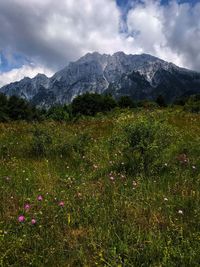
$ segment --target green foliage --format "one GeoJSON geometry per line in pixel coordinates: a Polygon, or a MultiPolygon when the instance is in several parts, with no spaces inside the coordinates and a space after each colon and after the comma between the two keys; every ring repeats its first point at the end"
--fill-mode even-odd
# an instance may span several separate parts
{"type": "Polygon", "coordinates": [[[75,115],[81,114],[84,115],[93,116],[99,112],[102,112],[109,111],[112,109],[117,106],[117,105],[114,99],[109,95],[101,95],[96,93],[92,94],[86,93],[87,94],[80,95],[76,97],[73,101],[71,106],[72,108],[72,114],[75,115]]]}
{"type": "Polygon", "coordinates": [[[123,96],[118,100],[118,104],[120,108],[131,108],[135,107],[135,105],[132,99],[128,96],[123,96]]]}
{"type": "Polygon", "coordinates": [[[167,105],[163,96],[161,95],[159,95],[156,99],[156,104],[157,102],[158,106],[162,107],[166,107],[167,105]]]}
{"type": "Polygon", "coordinates": [[[41,130],[37,128],[33,131],[33,135],[31,147],[31,155],[38,157],[42,157],[47,155],[47,151],[49,146],[52,142],[52,139],[50,135],[45,131],[41,130]]]}
{"type": "Polygon", "coordinates": [[[154,109],[158,107],[157,103],[149,100],[142,100],[138,102],[137,105],[139,107],[141,107],[147,109],[154,109]]]}
{"type": "Polygon", "coordinates": [[[189,111],[195,113],[200,113],[200,95],[194,95],[192,96],[191,96],[185,104],[184,109],[184,110],[189,111]]]}
{"type": "Polygon", "coordinates": [[[139,174],[144,173],[145,176],[149,176],[156,173],[158,169],[160,162],[163,162],[165,156],[170,148],[170,145],[172,141],[172,137],[174,134],[172,127],[163,121],[155,120],[152,117],[146,118],[123,126],[125,133],[125,137],[123,136],[122,142],[125,144],[124,153],[126,164],[126,169],[129,173],[133,172],[139,174]]]}
{"type": "Polygon", "coordinates": [[[38,110],[28,102],[16,96],[12,96],[8,98],[5,95],[1,94],[0,95],[0,121],[5,122],[11,120],[25,120],[29,121],[38,120],[40,116],[40,114],[39,110],[38,110]]]}
{"type": "Polygon", "coordinates": [[[30,123],[23,121],[0,123],[0,266],[6,266],[111,266],[115,267],[134,266],[199,266],[200,258],[200,197],[199,154],[200,115],[178,109],[165,108],[152,110],[140,109],[119,109],[103,115],[81,119],[75,122],[59,122],[52,120],[30,123]],[[26,218],[24,222],[18,222],[20,214],[26,218]]]}
{"type": "Polygon", "coordinates": [[[57,121],[69,121],[70,117],[70,111],[68,106],[64,105],[65,106],[57,105],[59,106],[54,106],[50,108],[47,112],[46,117],[47,119],[51,119],[57,121]]]}

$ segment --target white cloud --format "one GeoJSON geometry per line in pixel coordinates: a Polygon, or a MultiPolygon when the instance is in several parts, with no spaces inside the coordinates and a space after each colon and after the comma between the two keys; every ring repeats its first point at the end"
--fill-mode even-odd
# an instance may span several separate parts
{"type": "Polygon", "coordinates": [[[135,42],[136,46],[141,48],[145,53],[150,53],[181,66],[195,69],[200,71],[200,28],[200,22],[199,18],[200,10],[200,3],[192,6],[189,3],[179,4],[175,1],[171,1],[169,5],[161,5],[160,1],[146,0],[139,4],[129,11],[127,18],[127,24],[129,33],[138,32],[135,38],[135,42]]]}
{"type": "MultiPolygon", "coordinates": [[[[9,47],[11,51],[23,54],[29,59],[39,66],[44,66],[48,69],[58,70],[69,62],[78,58],[88,52],[97,51],[103,53],[112,53],[122,50],[127,53],[149,53],[175,63],[178,65],[200,70],[200,22],[199,18],[200,10],[200,3],[193,6],[186,4],[178,4],[175,0],[171,1],[169,5],[161,6],[160,1],[154,0],[135,1],[127,15],[127,25],[121,22],[121,13],[114,0],[61,0],[57,1],[53,0],[8,0],[4,1],[0,1],[0,25],[4,25],[0,29],[0,49],[9,47]],[[123,24],[123,29],[127,28],[128,32],[121,33],[119,30],[123,24]]],[[[14,70],[9,73],[0,75],[0,83],[8,82],[10,81],[9,75],[18,79],[22,76],[13,73],[28,73],[29,67],[23,66],[21,70],[14,70]]]]}
{"type": "Polygon", "coordinates": [[[1,87],[6,84],[13,82],[18,81],[24,78],[24,77],[28,77],[32,78],[36,76],[38,73],[45,74],[50,77],[52,74],[53,73],[49,70],[43,67],[39,67],[32,65],[25,65],[18,69],[13,69],[10,71],[2,73],[0,71],[0,87],[1,87]]]}

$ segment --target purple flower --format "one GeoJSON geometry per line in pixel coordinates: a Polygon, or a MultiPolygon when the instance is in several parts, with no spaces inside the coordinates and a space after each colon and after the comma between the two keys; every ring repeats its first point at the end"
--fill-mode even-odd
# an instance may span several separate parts
{"type": "Polygon", "coordinates": [[[36,224],[36,219],[33,218],[31,221],[31,224],[34,225],[36,224]]]}
{"type": "Polygon", "coordinates": [[[30,208],[30,204],[26,203],[28,204],[25,204],[24,208],[27,212],[30,208]]]}
{"type": "Polygon", "coordinates": [[[64,201],[60,201],[59,204],[60,207],[64,207],[64,201]]]}
{"type": "Polygon", "coordinates": [[[18,221],[20,222],[24,222],[25,220],[25,216],[21,215],[18,217],[18,221]]]}
{"type": "Polygon", "coordinates": [[[37,199],[38,201],[42,201],[43,199],[42,195],[38,195],[37,199]]]}

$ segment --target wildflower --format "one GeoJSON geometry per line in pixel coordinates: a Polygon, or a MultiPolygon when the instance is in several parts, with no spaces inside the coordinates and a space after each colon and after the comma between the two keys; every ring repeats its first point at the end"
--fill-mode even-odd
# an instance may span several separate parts
{"type": "Polygon", "coordinates": [[[182,210],[178,210],[178,214],[181,214],[182,216],[183,212],[182,210]]]}
{"type": "Polygon", "coordinates": [[[43,199],[42,195],[38,195],[37,199],[38,201],[42,201],[43,199]]]}
{"type": "Polygon", "coordinates": [[[24,208],[27,212],[30,208],[30,204],[25,204],[24,208]]]}
{"type": "Polygon", "coordinates": [[[137,186],[137,182],[135,181],[134,180],[132,184],[134,188],[135,187],[137,186]]]}
{"type": "Polygon", "coordinates": [[[196,169],[196,165],[195,167],[193,164],[192,169],[196,169]]]}
{"type": "Polygon", "coordinates": [[[21,214],[18,218],[19,223],[20,222],[24,222],[25,221],[25,217],[22,215],[21,214]]]}
{"type": "Polygon", "coordinates": [[[168,197],[167,199],[165,196],[164,201],[168,201],[168,197]]]}
{"type": "Polygon", "coordinates": [[[60,207],[64,207],[64,201],[60,201],[59,204],[60,207]]]}
{"type": "Polygon", "coordinates": [[[36,219],[33,218],[31,221],[31,223],[32,225],[36,224],[36,219]]]}
{"type": "Polygon", "coordinates": [[[163,165],[167,167],[169,165],[166,163],[163,165]]]}
{"type": "Polygon", "coordinates": [[[116,179],[112,176],[110,176],[110,180],[113,181],[116,179]]]}

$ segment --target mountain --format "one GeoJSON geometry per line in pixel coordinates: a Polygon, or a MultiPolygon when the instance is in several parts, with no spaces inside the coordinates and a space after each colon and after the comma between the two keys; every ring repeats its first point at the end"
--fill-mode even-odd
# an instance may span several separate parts
{"type": "Polygon", "coordinates": [[[200,73],[178,67],[172,63],[167,62],[156,57],[147,54],[135,55],[127,55],[122,52],[118,52],[112,55],[102,54],[96,52],[85,55],[75,62],[71,62],[63,69],[54,74],[50,79],[44,75],[39,74],[32,79],[25,78],[18,82],[12,83],[1,88],[0,91],[9,96],[16,95],[24,98],[39,106],[44,106],[48,107],[55,104],[59,104],[70,103],[76,96],[87,92],[110,93],[117,98],[123,95],[128,95],[137,100],[148,99],[153,100],[159,95],[163,95],[167,102],[173,102],[176,98],[196,93],[200,93],[200,73]]]}

